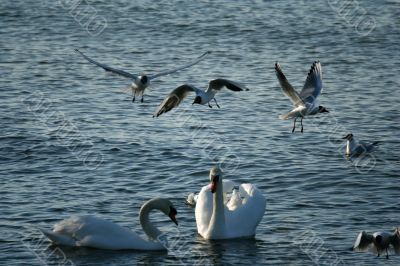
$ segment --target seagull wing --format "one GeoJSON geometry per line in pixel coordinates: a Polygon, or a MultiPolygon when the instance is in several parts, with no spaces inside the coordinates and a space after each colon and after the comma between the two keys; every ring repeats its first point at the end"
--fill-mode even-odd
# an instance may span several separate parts
{"type": "Polygon", "coordinates": [[[322,91],[322,70],[321,65],[319,61],[315,61],[312,65],[308,74],[303,88],[301,92],[300,91],[300,96],[303,101],[309,103],[313,103],[321,93],[322,91]]]}
{"type": "Polygon", "coordinates": [[[369,234],[368,235],[365,231],[361,231],[363,232],[360,232],[354,244],[353,249],[359,251],[364,251],[368,249],[371,243],[372,245],[373,241],[373,236],[369,234]]]}
{"type": "Polygon", "coordinates": [[[129,78],[136,80],[137,78],[137,76],[129,73],[122,70],[119,70],[108,66],[100,63],[88,57],[77,49],[75,49],[75,53],[76,52],[86,59],[88,61],[93,64],[98,66],[102,68],[106,71],[107,71],[120,75],[124,77],[129,78]]]}
{"type": "Polygon", "coordinates": [[[161,76],[168,75],[175,72],[179,71],[192,66],[198,63],[204,59],[206,55],[210,54],[212,52],[208,51],[207,51],[195,60],[192,62],[183,66],[171,70],[167,70],[150,76],[149,77],[150,80],[154,79],[161,76]]]}
{"type": "Polygon", "coordinates": [[[214,90],[218,91],[225,87],[230,90],[235,91],[242,91],[244,90],[248,91],[250,89],[246,88],[243,84],[229,80],[225,79],[214,79],[209,82],[209,85],[206,91],[214,90]]]}
{"type": "Polygon", "coordinates": [[[395,232],[391,238],[391,243],[393,246],[394,250],[397,255],[400,255],[400,232],[398,228],[397,228],[395,232]]]}
{"type": "Polygon", "coordinates": [[[276,61],[275,66],[276,75],[281,86],[283,92],[291,101],[296,107],[304,105],[303,101],[297,92],[293,87],[288,81],[283,73],[283,72],[278,62],[277,63],[276,61]]]}
{"type": "Polygon", "coordinates": [[[159,106],[153,115],[153,117],[157,117],[164,113],[165,113],[171,110],[175,107],[179,105],[180,103],[190,92],[197,91],[198,89],[193,86],[186,84],[180,86],[175,89],[169,94],[166,97],[163,101],[159,106]]]}

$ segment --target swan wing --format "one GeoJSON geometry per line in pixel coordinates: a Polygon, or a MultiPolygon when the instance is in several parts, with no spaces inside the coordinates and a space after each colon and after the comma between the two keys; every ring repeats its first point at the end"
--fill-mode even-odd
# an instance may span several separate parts
{"type": "Polygon", "coordinates": [[[207,233],[212,214],[213,210],[213,198],[210,187],[209,185],[202,187],[197,199],[195,211],[195,215],[198,233],[202,235],[204,235],[207,233]]]}
{"type": "Polygon", "coordinates": [[[42,233],[49,239],[54,243],[58,245],[72,246],[76,246],[76,241],[72,236],[61,234],[56,233],[50,230],[48,230],[43,228],[39,228],[42,233]]]}
{"type": "Polygon", "coordinates": [[[249,184],[241,184],[239,187],[239,194],[241,198],[243,198],[241,206],[239,206],[233,211],[226,210],[227,233],[230,234],[230,237],[239,237],[254,236],[256,228],[260,222],[265,212],[266,206],[266,200],[259,189],[255,185],[249,184]]]}

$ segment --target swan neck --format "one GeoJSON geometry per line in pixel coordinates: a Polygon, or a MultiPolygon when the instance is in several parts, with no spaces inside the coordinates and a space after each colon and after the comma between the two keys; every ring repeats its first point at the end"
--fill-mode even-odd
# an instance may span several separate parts
{"type": "Polygon", "coordinates": [[[150,221],[149,217],[149,213],[154,209],[161,209],[153,202],[147,202],[141,207],[139,215],[141,225],[144,231],[150,240],[157,240],[158,236],[162,235],[161,231],[156,228],[150,221]]]}
{"type": "Polygon", "coordinates": [[[222,237],[224,233],[225,225],[225,208],[224,204],[223,185],[222,179],[220,179],[219,183],[218,181],[217,189],[213,196],[213,211],[210,223],[209,231],[210,235],[214,237],[215,238],[222,237]]]}

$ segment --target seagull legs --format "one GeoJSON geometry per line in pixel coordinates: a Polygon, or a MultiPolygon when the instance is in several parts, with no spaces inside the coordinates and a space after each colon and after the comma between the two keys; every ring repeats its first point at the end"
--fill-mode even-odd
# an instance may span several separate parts
{"type": "Polygon", "coordinates": [[[142,97],[144,97],[142,93],[141,102],[142,104],[144,102],[144,98],[142,97]]]}
{"type": "Polygon", "coordinates": [[[134,89],[133,94],[133,96],[132,103],[136,102],[135,101],[136,92],[134,89]]]}
{"type": "Polygon", "coordinates": [[[301,133],[303,133],[303,125],[302,120],[303,122],[303,117],[301,117],[301,133]]]}
{"type": "Polygon", "coordinates": [[[208,103],[208,107],[211,108],[213,107],[209,104],[211,103],[208,103]]]}
{"type": "Polygon", "coordinates": [[[386,247],[386,259],[389,259],[388,250],[386,247]]]}
{"type": "Polygon", "coordinates": [[[213,98],[215,102],[217,107],[220,108],[220,107],[217,102],[216,98],[213,98]]]}
{"type": "Polygon", "coordinates": [[[297,117],[295,117],[293,125],[292,133],[294,133],[295,130],[297,117]]]}

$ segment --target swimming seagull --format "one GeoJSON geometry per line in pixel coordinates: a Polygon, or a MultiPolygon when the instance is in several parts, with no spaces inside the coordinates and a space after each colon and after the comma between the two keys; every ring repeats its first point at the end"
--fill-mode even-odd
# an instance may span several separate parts
{"type": "Polygon", "coordinates": [[[133,97],[132,102],[134,102],[136,94],[142,95],[141,102],[143,102],[143,95],[146,88],[150,86],[150,83],[153,79],[179,71],[192,66],[198,63],[204,59],[206,55],[210,54],[212,52],[208,51],[206,52],[199,57],[197,59],[190,63],[174,69],[163,71],[159,73],[151,75],[147,75],[143,74],[139,75],[132,74],[125,71],[113,68],[106,65],[98,62],[88,57],[77,49],[74,50],[78,53],[88,61],[93,64],[99,66],[105,70],[124,77],[129,78],[133,80],[133,82],[130,86],[132,93],[133,97]]]}
{"type": "Polygon", "coordinates": [[[285,120],[289,118],[294,118],[294,122],[293,126],[292,133],[294,132],[296,126],[296,122],[297,118],[301,117],[301,132],[303,132],[303,118],[308,115],[315,115],[319,113],[330,112],[324,107],[319,105],[317,98],[322,92],[322,72],[321,65],[319,61],[315,61],[312,65],[306,80],[303,88],[300,94],[296,91],[288,81],[283,73],[281,68],[278,62],[275,63],[275,68],[277,77],[282,88],[284,94],[291,100],[295,107],[294,109],[286,114],[280,116],[280,118],[285,120]]]}
{"type": "Polygon", "coordinates": [[[348,134],[341,139],[347,139],[346,151],[346,155],[358,155],[367,153],[372,151],[379,143],[379,142],[375,141],[377,142],[368,143],[360,141],[360,142],[354,139],[354,137],[352,133],[348,134]]]}
{"type": "Polygon", "coordinates": [[[199,104],[203,105],[208,104],[209,107],[212,108],[210,101],[213,100],[218,108],[220,108],[215,98],[216,93],[225,87],[230,90],[235,91],[241,91],[245,90],[248,91],[248,88],[241,84],[230,80],[224,79],[215,79],[210,81],[208,87],[205,91],[188,84],[181,85],[175,89],[169,94],[166,97],[154,113],[153,117],[157,117],[164,113],[169,111],[180,104],[181,101],[191,92],[195,92],[196,96],[192,104],[199,104]]]}
{"type": "Polygon", "coordinates": [[[385,232],[376,232],[371,235],[364,231],[360,232],[356,240],[352,249],[356,251],[363,251],[370,250],[374,253],[376,253],[378,258],[383,252],[386,252],[386,258],[389,258],[388,250],[391,244],[392,245],[396,254],[400,256],[400,233],[398,227],[393,234],[385,232]]]}

